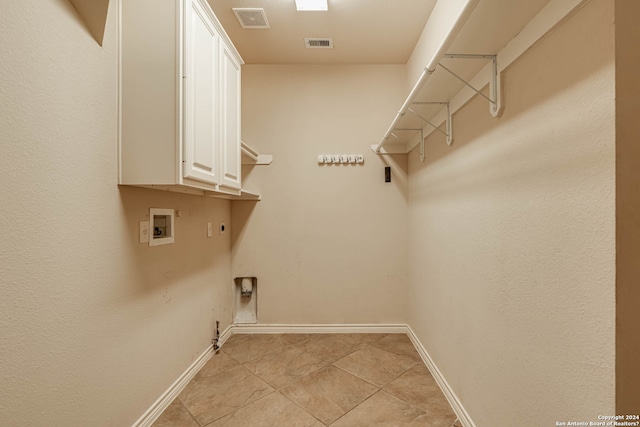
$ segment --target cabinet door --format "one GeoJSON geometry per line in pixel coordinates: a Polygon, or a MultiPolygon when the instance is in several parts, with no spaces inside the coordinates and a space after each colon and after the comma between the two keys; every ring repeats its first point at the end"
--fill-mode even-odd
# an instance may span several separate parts
{"type": "Polygon", "coordinates": [[[183,168],[183,177],[214,184],[219,182],[218,163],[218,140],[219,134],[218,111],[218,96],[217,75],[219,63],[219,36],[210,18],[198,0],[187,0],[185,15],[184,87],[183,168]]]}
{"type": "Polygon", "coordinates": [[[222,46],[221,65],[221,92],[222,97],[221,108],[221,142],[220,146],[221,170],[220,185],[228,188],[241,189],[241,154],[240,99],[241,76],[239,63],[233,54],[223,42],[222,46]]]}

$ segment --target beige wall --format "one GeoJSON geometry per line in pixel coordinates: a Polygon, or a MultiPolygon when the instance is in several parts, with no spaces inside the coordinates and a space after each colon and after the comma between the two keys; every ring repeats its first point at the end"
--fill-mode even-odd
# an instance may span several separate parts
{"type": "Polygon", "coordinates": [[[103,47],[98,46],[67,0],[4,0],[0,17],[0,139],[0,169],[3,173],[0,188],[0,227],[4,240],[0,248],[0,416],[3,425],[20,426],[130,426],[210,344],[215,318],[229,324],[230,276],[230,235],[206,239],[206,222],[230,221],[230,202],[135,188],[117,188],[116,168],[117,149],[115,11],[111,5],[103,47]],[[146,218],[149,206],[181,209],[182,216],[176,219],[176,244],[153,248],[137,243],[137,222],[146,218]]]}
{"type": "MultiPolygon", "coordinates": [[[[416,82],[426,67],[430,63],[440,47],[443,41],[455,26],[456,20],[465,6],[469,5],[471,12],[475,7],[478,1],[456,0],[450,0],[446,1],[438,1],[435,6],[413,51],[407,63],[408,82],[412,85],[416,82]]],[[[465,16],[468,17],[469,11],[465,16]]]]}
{"type": "Polygon", "coordinates": [[[634,0],[617,0],[615,13],[616,31],[616,199],[617,299],[616,356],[616,414],[638,414],[640,410],[640,310],[638,306],[640,299],[640,289],[638,285],[640,276],[640,223],[638,219],[640,208],[640,161],[640,122],[638,118],[640,111],[640,86],[638,78],[638,69],[640,69],[640,52],[638,46],[640,39],[640,28],[636,19],[640,14],[640,3],[634,0]]]}
{"type": "Polygon", "coordinates": [[[412,151],[409,166],[409,280],[410,324],[477,426],[549,426],[558,421],[596,421],[598,415],[614,414],[615,308],[615,141],[613,1],[592,0],[566,23],[515,62],[505,73],[505,111],[500,119],[491,118],[486,101],[477,97],[454,116],[455,145],[447,147],[442,137],[435,134],[427,140],[427,159],[423,164],[412,151]]]}
{"type": "Polygon", "coordinates": [[[275,155],[271,166],[254,166],[247,176],[247,188],[259,189],[264,199],[256,204],[236,204],[232,206],[233,230],[233,274],[258,276],[259,323],[406,323],[407,220],[406,157],[393,164],[393,183],[384,184],[384,159],[375,155],[368,147],[378,141],[398,106],[406,84],[404,66],[269,66],[249,65],[243,67],[243,140],[261,152],[275,155]],[[317,165],[317,154],[352,154],[364,154],[364,165],[317,165]]]}

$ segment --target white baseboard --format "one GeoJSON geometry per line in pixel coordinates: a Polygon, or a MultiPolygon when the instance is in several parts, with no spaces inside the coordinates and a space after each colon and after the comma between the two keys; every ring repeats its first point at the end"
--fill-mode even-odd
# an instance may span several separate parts
{"type": "Polygon", "coordinates": [[[439,386],[458,418],[464,427],[476,427],[475,424],[461,402],[453,391],[440,371],[426,350],[413,331],[410,326],[407,325],[407,334],[416,348],[423,361],[439,386]]]}
{"type": "Polygon", "coordinates": [[[234,325],[230,325],[220,334],[218,342],[219,347],[221,347],[233,333],[232,330],[234,325]]]}
{"type": "MultiPolygon", "coordinates": [[[[151,406],[131,427],[150,427],[181,392],[211,357],[214,352],[213,345],[209,345],[205,350],[178,378],[151,406]]],[[[227,339],[232,335],[231,327],[227,327],[223,333],[219,336],[219,345],[222,346],[227,339]]]]}
{"type": "Polygon", "coordinates": [[[399,324],[236,324],[231,326],[231,334],[275,334],[298,333],[321,333],[325,334],[336,333],[407,333],[407,325],[399,324]]]}

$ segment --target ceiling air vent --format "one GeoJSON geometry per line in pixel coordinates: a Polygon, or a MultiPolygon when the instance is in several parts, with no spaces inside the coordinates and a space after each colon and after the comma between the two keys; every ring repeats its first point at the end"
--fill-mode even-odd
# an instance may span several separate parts
{"type": "Polygon", "coordinates": [[[234,8],[232,9],[242,28],[249,29],[269,29],[270,27],[268,20],[263,8],[234,8]]]}
{"type": "Polygon", "coordinates": [[[323,48],[332,49],[333,47],[333,39],[331,38],[305,38],[305,44],[307,48],[323,48]]]}

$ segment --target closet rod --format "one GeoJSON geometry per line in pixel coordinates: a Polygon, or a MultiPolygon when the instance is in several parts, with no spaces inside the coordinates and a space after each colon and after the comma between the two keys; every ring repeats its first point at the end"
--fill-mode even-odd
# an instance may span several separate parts
{"type": "Polygon", "coordinates": [[[379,154],[382,147],[387,141],[398,122],[406,113],[408,108],[417,96],[437,67],[440,60],[444,57],[445,53],[473,11],[479,0],[467,0],[455,21],[451,29],[434,54],[431,60],[423,70],[417,82],[414,86],[409,95],[395,117],[384,136],[381,142],[375,147],[374,151],[379,154]]]}

